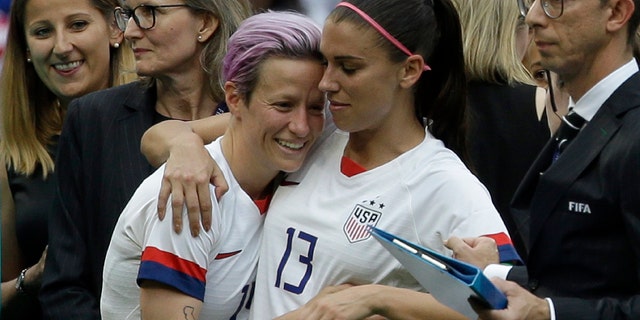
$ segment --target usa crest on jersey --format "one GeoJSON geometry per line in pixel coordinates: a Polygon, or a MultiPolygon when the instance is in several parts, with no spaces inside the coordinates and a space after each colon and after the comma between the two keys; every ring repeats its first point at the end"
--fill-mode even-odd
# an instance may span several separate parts
{"type": "Polygon", "coordinates": [[[353,243],[365,240],[370,237],[368,230],[369,226],[376,226],[381,217],[382,213],[381,211],[384,207],[384,203],[379,203],[374,200],[365,200],[360,203],[355,205],[351,213],[347,219],[343,227],[343,230],[349,242],[353,243]]]}

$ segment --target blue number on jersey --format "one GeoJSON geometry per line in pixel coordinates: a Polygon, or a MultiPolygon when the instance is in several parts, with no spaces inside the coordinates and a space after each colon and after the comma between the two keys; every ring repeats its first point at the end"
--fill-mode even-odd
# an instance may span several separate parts
{"type": "MultiPolygon", "coordinates": [[[[297,238],[310,243],[306,255],[300,255],[298,261],[306,266],[306,270],[304,275],[297,286],[285,282],[283,288],[285,290],[297,294],[302,293],[312,273],[312,263],[317,237],[299,230],[297,238]]],[[[292,249],[292,245],[296,231],[294,228],[288,228],[287,231],[288,236],[287,245],[277,271],[275,286],[279,288],[281,287],[281,280],[283,271],[289,259],[292,249]]]]}
{"type": "Polygon", "coordinates": [[[243,296],[239,305],[237,309],[233,315],[230,319],[231,320],[236,320],[237,316],[243,307],[247,309],[250,309],[252,301],[253,296],[255,291],[255,281],[250,284],[245,285],[242,290],[243,296]]]}

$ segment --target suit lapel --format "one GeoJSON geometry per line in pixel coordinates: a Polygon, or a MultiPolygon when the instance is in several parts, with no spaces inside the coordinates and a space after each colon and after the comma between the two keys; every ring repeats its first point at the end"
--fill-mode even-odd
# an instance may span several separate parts
{"type": "Polygon", "coordinates": [[[529,251],[535,243],[546,220],[557,207],[562,205],[559,201],[573,184],[592,162],[597,161],[597,157],[616,133],[621,125],[620,118],[624,113],[640,105],[640,93],[637,89],[640,84],[640,73],[635,73],[616,90],[599,109],[593,118],[581,131],[556,162],[545,171],[555,147],[554,143],[548,143],[534,163],[515,193],[511,206],[511,211],[529,251]]]}
{"type": "Polygon", "coordinates": [[[531,201],[540,180],[541,173],[545,171],[549,166],[552,155],[555,150],[555,144],[551,138],[542,149],[540,153],[527,172],[514,194],[511,204],[511,213],[518,230],[521,235],[526,247],[530,250],[530,227],[531,223],[530,218],[530,213],[531,201]]]}
{"type": "Polygon", "coordinates": [[[143,179],[147,177],[153,168],[142,155],[140,149],[140,140],[145,131],[154,124],[155,106],[155,87],[144,89],[130,91],[129,96],[125,97],[124,105],[127,111],[122,114],[116,121],[115,126],[117,129],[113,132],[120,146],[118,152],[123,152],[123,156],[115,156],[120,160],[113,164],[120,169],[115,171],[119,173],[117,180],[121,181],[121,194],[127,200],[143,179]]]}
{"type": "Polygon", "coordinates": [[[558,201],[565,196],[567,191],[591,162],[592,163],[621,125],[609,108],[603,106],[593,119],[581,131],[571,144],[567,147],[562,156],[541,175],[532,199],[530,212],[534,213],[531,217],[530,244],[534,244],[544,223],[551,213],[558,210],[558,206],[565,206],[558,201]]]}

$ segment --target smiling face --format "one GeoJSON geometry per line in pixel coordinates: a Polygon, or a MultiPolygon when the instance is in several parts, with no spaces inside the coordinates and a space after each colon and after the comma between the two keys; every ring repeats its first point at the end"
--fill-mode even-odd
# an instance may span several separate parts
{"type": "Polygon", "coordinates": [[[110,41],[116,41],[110,38],[113,34],[105,18],[100,11],[91,4],[90,0],[29,0],[25,14],[25,35],[31,61],[38,75],[47,87],[62,100],[66,101],[90,92],[106,88],[108,85],[110,69],[110,41]]]}
{"type": "Polygon", "coordinates": [[[257,85],[252,92],[250,101],[239,103],[237,107],[232,109],[236,122],[240,125],[235,135],[241,138],[240,143],[255,162],[255,168],[263,168],[274,175],[279,171],[291,172],[299,169],[313,143],[321,133],[324,123],[324,94],[317,88],[323,72],[323,67],[320,61],[305,59],[296,59],[272,57],[261,63],[257,85]]]}

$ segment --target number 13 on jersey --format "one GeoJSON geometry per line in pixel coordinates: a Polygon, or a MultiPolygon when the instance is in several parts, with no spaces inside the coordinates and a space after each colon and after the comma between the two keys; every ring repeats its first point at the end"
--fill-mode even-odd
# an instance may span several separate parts
{"type": "Polygon", "coordinates": [[[275,287],[281,288],[295,294],[301,294],[303,291],[313,271],[313,264],[312,266],[313,257],[317,240],[317,237],[302,231],[298,231],[293,228],[288,228],[286,232],[287,234],[287,245],[280,262],[277,270],[277,274],[275,283],[275,287]],[[297,284],[282,281],[282,277],[287,265],[291,263],[300,263],[306,267],[304,274],[299,280],[297,284]],[[306,253],[299,255],[296,262],[294,257],[293,260],[289,262],[294,242],[296,242],[296,247],[300,245],[305,245],[307,249],[306,253]]]}

